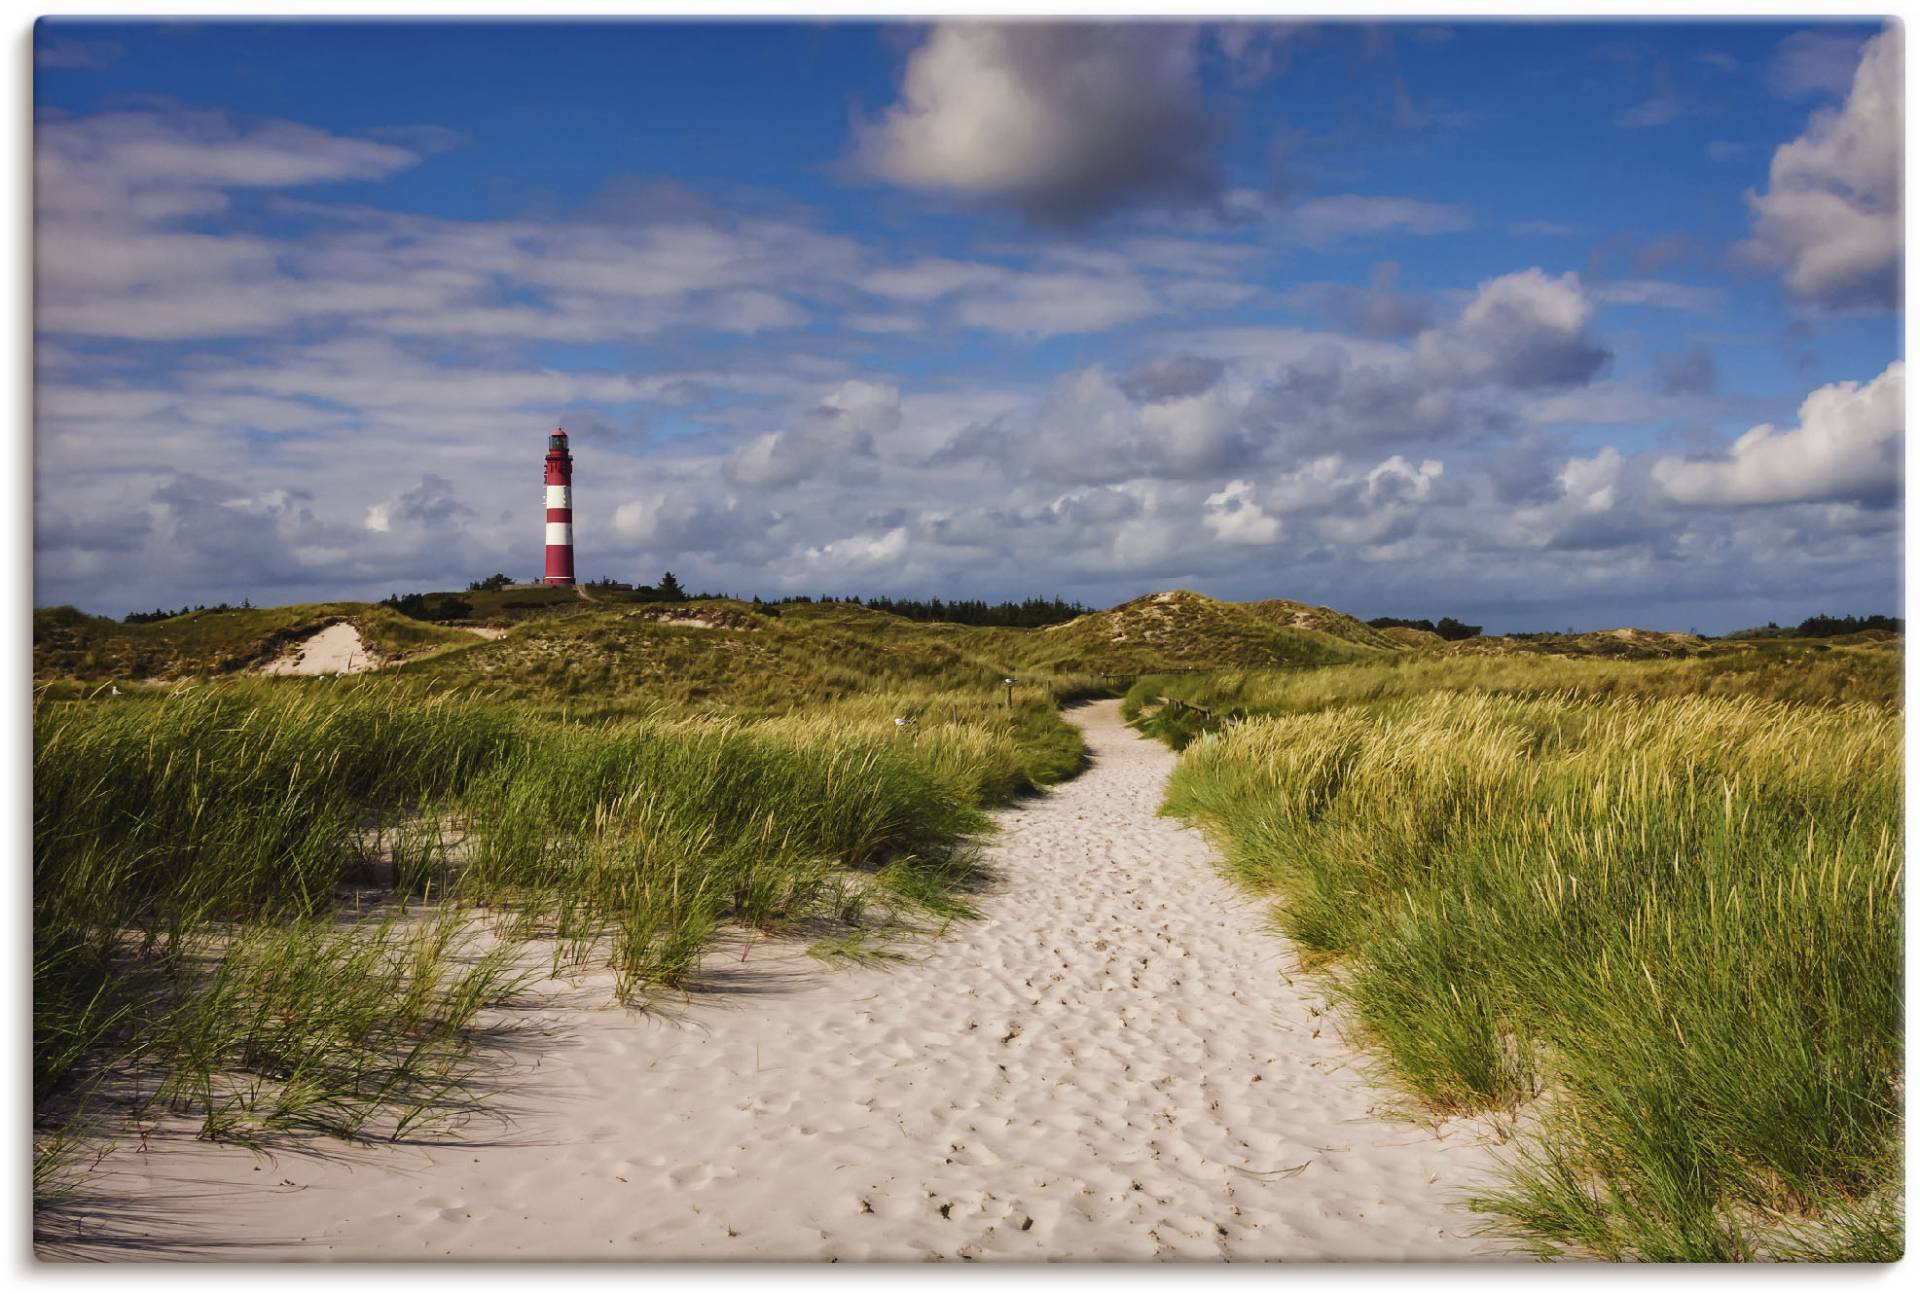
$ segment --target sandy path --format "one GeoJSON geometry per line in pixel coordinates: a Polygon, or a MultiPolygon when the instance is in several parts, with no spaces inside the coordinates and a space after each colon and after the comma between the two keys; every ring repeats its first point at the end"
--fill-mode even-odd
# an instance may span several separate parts
{"type": "Polygon", "coordinates": [[[1425,1259],[1493,1256],[1494,1245],[1468,1237],[1477,1220],[1454,1202],[1491,1162],[1467,1125],[1445,1136],[1373,1115],[1384,1094],[1362,1082],[1306,985],[1287,982],[1288,948],[1213,870],[1201,836],[1155,814],[1174,756],[1123,727],[1114,702],[1077,710],[1097,762],[1082,777],[1000,816],[1004,831],[988,854],[1002,880],[975,921],[890,969],[827,972],[806,956],[755,953],[673,1018],[611,1010],[555,1012],[556,1038],[511,1085],[515,1124],[497,1141],[257,1159],[245,1151],[191,1144],[116,1154],[106,1165],[129,1212],[188,1255],[246,1258],[686,1258],[1425,1259]]]}

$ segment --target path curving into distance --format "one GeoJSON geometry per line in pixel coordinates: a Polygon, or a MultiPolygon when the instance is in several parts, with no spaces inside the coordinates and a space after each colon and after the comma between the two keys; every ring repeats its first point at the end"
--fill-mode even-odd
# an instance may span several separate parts
{"type": "Polygon", "coordinates": [[[887,968],[829,972],[803,953],[756,948],[716,970],[714,988],[671,1015],[571,1008],[552,1010],[553,1042],[506,1083],[512,1128],[470,1130],[477,1144],[359,1148],[262,1160],[240,1149],[190,1144],[118,1152],[100,1167],[161,1254],[222,1258],[819,1259],[1468,1259],[1500,1256],[1458,1200],[1494,1162],[1471,1124],[1436,1132],[1375,1114],[1391,1095],[1366,1084],[1309,982],[1287,978],[1292,952],[1253,903],[1218,875],[1203,837],[1156,813],[1175,755],[1124,726],[1115,701],[1076,708],[1095,761],[1081,777],[1004,812],[987,858],[1001,879],[981,903],[985,914],[887,968]]]}

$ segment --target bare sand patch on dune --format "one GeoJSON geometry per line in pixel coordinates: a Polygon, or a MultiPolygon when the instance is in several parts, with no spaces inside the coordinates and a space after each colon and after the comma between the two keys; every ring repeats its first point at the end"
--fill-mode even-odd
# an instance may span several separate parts
{"type": "Polygon", "coordinates": [[[1489,1175],[1493,1154],[1471,1123],[1433,1129],[1390,1119],[1308,982],[1291,977],[1292,949],[1217,871],[1205,840],[1156,812],[1175,756],[1124,727],[1112,701],[1078,709],[1096,761],[1080,778],[1004,812],[986,857],[1000,879],[981,903],[986,914],[888,968],[830,971],[793,946],[760,944],[715,961],[710,988],[679,1009],[640,1013],[553,1002],[505,1084],[511,1127],[473,1126],[472,1140],[259,1159],[244,1150],[181,1142],[118,1151],[99,1167],[99,1185],[182,1255],[230,1258],[810,1259],[1443,1259],[1499,1256],[1458,1198],[1489,1175]]]}
{"type": "Polygon", "coordinates": [[[355,626],[345,620],[326,626],[286,653],[262,667],[260,673],[272,676],[311,676],[353,674],[377,668],[381,662],[369,651],[355,626]]]}

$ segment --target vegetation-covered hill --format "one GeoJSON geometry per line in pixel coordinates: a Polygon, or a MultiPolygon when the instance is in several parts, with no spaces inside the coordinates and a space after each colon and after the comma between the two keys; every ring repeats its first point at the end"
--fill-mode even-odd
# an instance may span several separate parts
{"type": "Polygon", "coordinates": [[[152,623],[127,624],[61,607],[35,613],[35,678],[164,679],[237,672],[256,667],[327,623],[349,619],[374,650],[417,676],[478,685],[489,692],[650,697],[668,701],[727,699],[759,703],[827,699],[912,681],[916,687],[981,687],[1004,677],[1322,665],[1403,649],[1392,638],[1336,611],[1278,600],[1239,605],[1183,591],[1150,594],[1114,608],[1041,629],[982,627],[917,620],[848,602],[755,605],[727,599],[637,603],[596,592],[590,599],[567,590],[508,589],[425,595],[470,603],[470,614],[457,621],[411,619],[386,606],[351,603],[198,612],[152,623]],[[497,640],[482,641],[468,627],[507,629],[497,640]]]}
{"type": "Polygon", "coordinates": [[[981,627],[913,618],[849,601],[751,604],[735,600],[637,601],[616,590],[486,589],[423,596],[435,619],[415,619],[380,604],[342,603],[198,611],[154,622],[128,624],[62,607],[35,612],[35,680],[167,680],[237,673],[256,668],[327,624],[349,620],[374,652],[408,676],[477,687],[488,694],[781,706],[881,690],[983,687],[1009,676],[1032,683],[1064,675],[1119,676],[1216,670],[1280,670],[1405,657],[1562,657],[1655,660],[1900,641],[1883,628],[1818,639],[1726,638],[1626,628],[1575,634],[1484,635],[1449,641],[1419,629],[1374,627],[1338,611],[1278,598],[1233,604],[1179,589],[1152,594],[1042,628],[981,627]],[[461,619],[441,619],[439,599],[458,599],[469,607],[461,619]]]}
{"type": "Polygon", "coordinates": [[[42,608],[34,612],[34,676],[37,681],[60,678],[91,680],[164,680],[244,671],[262,665],[331,623],[351,621],[371,649],[387,660],[401,660],[480,641],[472,632],[411,619],[386,608],[363,603],[325,603],[266,608],[205,609],[153,622],[129,624],[105,617],[87,615],[71,607],[42,608]]]}
{"type": "Polygon", "coordinates": [[[755,708],[775,708],[893,690],[974,690],[991,686],[1017,667],[1023,632],[919,623],[845,604],[791,604],[774,615],[737,602],[714,600],[641,607],[587,607],[522,623],[497,641],[409,665],[401,672],[423,679],[472,687],[485,694],[522,697],[561,696],[580,701],[690,703],[719,702],[755,708]]]}
{"type": "Polygon", "coordinates": [[[1249,603],[1222,602],[1181,589],[1145,595],[1113,608],[1040,630],[1030,659],[1073,670],[1125,673],[1230,667],[1257,668],[1321,665],[1362,658],[1377,651],[1399,650],[1397,644],[1353,618],[1330,610],[1279,600],[1249,603]]]}

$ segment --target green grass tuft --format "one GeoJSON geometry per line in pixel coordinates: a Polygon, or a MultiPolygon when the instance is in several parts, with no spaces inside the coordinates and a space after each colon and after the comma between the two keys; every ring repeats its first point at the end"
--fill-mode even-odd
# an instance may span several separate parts
{"type": "Polygon", "coordinates": [[[1522,697],[1436,691],[1237,723],[1189,747],[1170,787],[1168,808],[1219,830],[1231,870],[1251,888],[1277,896],[1282,927],[1327,975],[1398,1083],[1440,1112],[1509,1111],[1539,1095],[1539,1131],[1514,1158],[1510,1182],[1477,1205],[1540,1247],[1661,1260],[1721,1261],[1765,1256],[1791,1234],[1835,1257],[1884,1251],[1884,1227],[1847,1221],[1898,1184],[1901,1055],[1902,774],[1899,715],[1878,705],[1806,706],[1748,698],[1522,697]],[[1797,1223],[1834,1218],[1818,1243],[1797,1223]]]}

